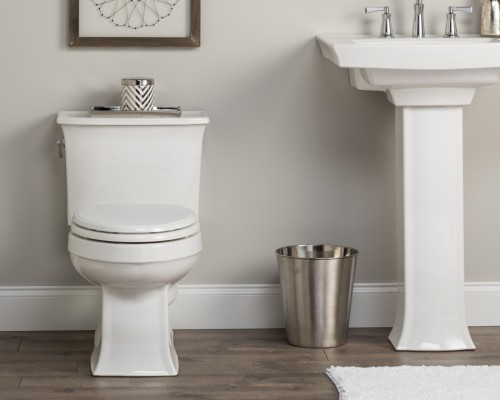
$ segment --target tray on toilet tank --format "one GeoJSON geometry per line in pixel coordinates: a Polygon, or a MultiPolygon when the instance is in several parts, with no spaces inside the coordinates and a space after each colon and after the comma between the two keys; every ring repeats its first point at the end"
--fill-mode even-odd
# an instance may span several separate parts
{"type": "Polygon", "coordinates": [[[156,106],[151,110],[138,111],[134,110],[124,110],[119,106],[93,106],[90,110],[90,116],[93,117],[162,117],[180,117],[182,113],[181,106],[174,106],[166,107],[156,106]]]}

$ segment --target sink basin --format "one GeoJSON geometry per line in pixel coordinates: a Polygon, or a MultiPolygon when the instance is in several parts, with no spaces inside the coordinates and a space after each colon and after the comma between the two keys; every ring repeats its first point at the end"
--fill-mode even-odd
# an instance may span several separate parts
{"type": "Polygon", "coordinates": [[[348,36],[324,35],[317,38],[324,56],[338,66],[349,68],[379,68],[411,70],[451,70],[485,68],[494,68],[500,66],[500,40],[496,38],[488,38],[475,35],[464,35],[458,38],[427,37],[422,39],[407,37],[388,39],[375,38],[371,36],[348,36]]]}
{"type": "Polygon", "coordinates": [[[396,105],[405,106],[435,106],[466,105],[471,103],[477,88],[493,84],[500,80],[500,40],[496,38],[489,38],[472,35],[457,38],[427,37],[423,39],[405,37],[389,39],[376,38],[369,36],[347,36],[326,35],[317,37],[324,57],[340,67],[349,68],[351,85],[359,90],[386,91],[389,101],[396,105]],[[414,89],[422,89],[416,93],[414,89]]]}
{"type": "Polygon", "coordinates": [[[464,287],[463,151],[463,107],[471,103],[477,88],[500,82],[500,40],[471,35],[451,39],[439,37],[383,39],[365,36],[346,36],[324,35],[317,38],[324,57],[340,67],[349,68],[351,86],[361,90],[386,91],[388,100],[395,105],[395,131],[397,195],[398,279],[399,283],[398,312],[389,339],[396,350],[425,351],[471,350],[475,348],[469,333],[465,314],[464,287]]]}

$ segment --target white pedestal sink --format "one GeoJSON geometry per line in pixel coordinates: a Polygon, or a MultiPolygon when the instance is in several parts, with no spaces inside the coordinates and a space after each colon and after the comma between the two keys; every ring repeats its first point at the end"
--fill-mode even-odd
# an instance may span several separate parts
{"type": "Polygon", "coordinates": [[[409,38],[381,39],[363,36],[324,36],[318,37],[323,55],[338,66],[350,69],[351,84],[357,89],[385,91],[389,100],[396,106],[396,165],[398,180],[398,249],[400,290],[397,317],[389,338],[396,350],[434,351],[466,350],[475,348],[470,337],[466,321],[464,299],[464,258],[462,113],[464,105],[470,104],[477,88],[497,83],[500,78],[500,40],[471,36],[452,39],[438,38],[413,39],[409,38]]]}

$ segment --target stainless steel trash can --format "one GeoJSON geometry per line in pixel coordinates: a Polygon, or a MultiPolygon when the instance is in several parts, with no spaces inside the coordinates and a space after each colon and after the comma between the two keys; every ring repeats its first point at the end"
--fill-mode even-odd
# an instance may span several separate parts
{"type": "Polygon", "coordinates": [[[340,346],[346,343],[350,312],[356,260],[358,252],[356,249],[333,245],[296,245],[280,248],[276,251],[280,276],[281,289],[284,308],[287,339],[290,344],[302,347],[312,347],[319,348],[340,346]]]}

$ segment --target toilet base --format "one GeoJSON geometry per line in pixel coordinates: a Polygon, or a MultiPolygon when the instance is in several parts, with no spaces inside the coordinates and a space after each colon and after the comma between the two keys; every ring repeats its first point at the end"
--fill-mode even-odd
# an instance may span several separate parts
{"type": "Polygon", "coordinates": [[[168,304],[174,300],[169,293],[175,289],[170,285],[163,285],[153,284],[149,286],[133,287],[125,287],[118,285],[102,285],[102,323],[95,332],[94,348],[91,358],[91,368],[93,376],[176,376],[178,372],[178,359],[173,342],[173,332],[170,328],[168,317],[168,304]]]}

